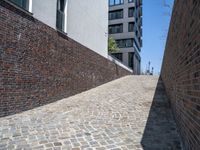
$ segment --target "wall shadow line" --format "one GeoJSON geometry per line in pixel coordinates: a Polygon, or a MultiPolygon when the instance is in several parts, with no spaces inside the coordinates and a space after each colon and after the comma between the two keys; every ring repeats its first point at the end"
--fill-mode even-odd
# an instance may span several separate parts
{"type": "Polygon", "coordinates": [[[155,93],[154,95],[152,104],[150,109],[149,114],[144,132],[141,142],[141,144],[144,150],[181,150],[181,144],[180,139],[173,116],[169,101],[166,95],[165,89],[162,81],[161,77],[160,77],[157,84],[155,93]]]}

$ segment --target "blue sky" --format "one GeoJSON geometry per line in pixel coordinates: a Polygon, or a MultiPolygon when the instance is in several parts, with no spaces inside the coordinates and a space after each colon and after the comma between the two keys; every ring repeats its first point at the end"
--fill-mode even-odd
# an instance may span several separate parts
{"type": "MultiPolygon", "coordinates": [[[[145,71],[147,65],[150,60],[151,62],[151,66],[154,67],[154,73],[157,74],[160,72],[161,65],[166,42],[170,19],[171,9],[167,7],[164,7],[164,0],[143,0],[143,45],[141,53],[142,61],[142,66],[141,64],[142,71],[145,71]]],[[[167,3],[171,5],[171,8],[173,5],[173,0],[165,0],[167,3]]]]}

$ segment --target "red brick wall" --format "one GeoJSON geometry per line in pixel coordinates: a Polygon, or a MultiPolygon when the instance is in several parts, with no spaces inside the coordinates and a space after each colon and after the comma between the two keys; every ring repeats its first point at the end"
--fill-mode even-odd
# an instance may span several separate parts
{"type": "Polygon", "coordinates": [[[0,1],[0,116],[4,116],[16,113],[55,101],[81,92],[118,78],[130,74],[129,72],[109,61],[101,56],[64,35],[61,34],[27,14],[15,8],[4,1],[0,1]]]}
{"type": "Polygon", "coordinates": [[[175,0],[172,18],[166,46],[161,75],[165,85],[167,93],[170,98],[176,122],[179,128],[185,149],[190,150],[200,150],[200,0],[175,0]]]}

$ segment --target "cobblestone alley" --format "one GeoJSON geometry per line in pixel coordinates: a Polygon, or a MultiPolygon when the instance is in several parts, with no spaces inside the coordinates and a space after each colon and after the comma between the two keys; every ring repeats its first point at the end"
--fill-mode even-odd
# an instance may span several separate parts
{"type": "Polygon", "coordinates": [[[90,150],[94,149],[101,150],[107,149],[118,150],[122,149],[125,150],[129,149],[138,150],[177,150],[181,149],[179,137],[176,130],[176,126],[165,94],[163,88],[161,80],[158,82],[158,77],[142,76],[127,76],[82,93],[53,103],[11,116],[0,118],[0,150],[27,149],[66,150],[70,149],[77,150],[83,149],[90,150]]]}

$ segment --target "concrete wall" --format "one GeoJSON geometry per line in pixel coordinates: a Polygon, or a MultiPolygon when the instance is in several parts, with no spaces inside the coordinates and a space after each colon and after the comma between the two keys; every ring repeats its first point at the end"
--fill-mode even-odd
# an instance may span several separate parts
{"type": "Polygon", "coordinates": [[[22,11],[6,2],[5,0],[0,3],[0,51],[0,117],[16,113],[56,101],[61,99],[81,92],[126,75],[130,75],[131,73],[121,67],[70,38],[51,28],[45,24],[39,21],[26,12],[22,11]]]}
{"type": "MultiPolygon", "coordinates": [[[[107,0],[99,0],[101,1],[93,0],[84,0],[84,2],[81,0],[66,0],[66,9],[65,13],[66,17],[65,31],[69,37],[98,53],[103,56],[107,58],[108,54],[107,48],[108,28],[108,4],[107,0]]],[[[32,7],[33,16],[44,23],[55,29],[56,29],[56,16],[57,4],[57,0],[33,0],[32,4],[33,8],[32,7]]]]}
{"type": "Polygon", "coordinates": [[[107,36],[108,30],[108,1],[106,0],[84,0],[84,3],[83,0],[69,0],[68,3],[68,13],[67,22],[68,22],[67,26],[67,30],[68,36],[78,41],[87,47],[91,48],[92,49],[103,56],[106,57],[108,56],[107,47],[107,42],[108,34],[107,36]]]}
{"type": "Polygon", "coordinates": [[[167,41],[164,57],[161,75],[169,98],[173,109],[174,116],[178,126],[182,138],[184,150],[200,150],[200,1],[198,0],[175,0],[172,18],[167,41]]]}

